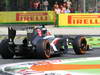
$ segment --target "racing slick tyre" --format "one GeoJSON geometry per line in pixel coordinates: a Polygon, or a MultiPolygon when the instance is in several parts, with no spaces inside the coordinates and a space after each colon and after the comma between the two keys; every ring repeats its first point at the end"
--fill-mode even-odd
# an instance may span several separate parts
{"type": "Polygon", "coordinates": [[[85,38],[86,37],[81,36],[77,36],[73,41],[72,43],[73,47],[74,50],[77,55],[84,54],[86,53],[87,49],[87,42],[85,38]]]}
{"type": "Polygon", "coordinates": [[[42,39],[38,41],[36,47],[36,56],[39,58],[44,58],[45,59],[50,58],[51,54],[49,53],[51,52],[50,45],[49,41],[44,39],[42,39]]]}
{"type": "Polygon", "coordinates": [[[8,43],[8,39],[4,39],[4,41],[3,39],[0,45],[0,53],[2,58],[5,59],[9,59],[13,58],[14,54],[13,51],[12,53],[10,49],[9,51],[8,43]]]}

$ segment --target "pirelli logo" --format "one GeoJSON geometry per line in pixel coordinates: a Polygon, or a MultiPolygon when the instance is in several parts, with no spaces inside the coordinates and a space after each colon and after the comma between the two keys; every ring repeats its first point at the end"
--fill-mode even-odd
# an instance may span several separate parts
{"type": "Polygon", "coordinates": [[[100,24],[100,15],[68,15],[68,24],[100,24]]]}
{"type": "Polygon", "coordinates": [[[48,21],[49,20],[48,13],[44,12],[38,13],[40,12],[35,12],[37,13],[16,13],[16,21],[27,21],[25,22],[29,21],[27,22],[32,21],[48,21]]]}

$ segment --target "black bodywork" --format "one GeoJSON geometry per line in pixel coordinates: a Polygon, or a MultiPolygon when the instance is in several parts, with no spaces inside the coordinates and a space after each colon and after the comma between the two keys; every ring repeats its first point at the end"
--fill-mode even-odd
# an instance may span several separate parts
{"type": "MultiPolygon", "coordinates": [[[[59,37],[57,37],[53,35],[46,29],[44,25],[41,25],[35,28],[36,27],[28,27],[27,30],[27,34],[26,38],[23,39],[22,44],[17,44],[14,42],[16,34],[16,30],[14,28],[10,27],[8,27],[8,39],[6,39],[2,40],[2,41],[0,45],[0,53],[2,57],[2,58],[7,59],[12,58],[16,55],[17,56],[34,57],[39,58],[49,58],[53,55],[58,55],[60,56],[67,53],[68,49],[68,42],[69,41],[65,40],[69,38],[59,37]]],[[[87,50],[87,42],[84,36],[76,36],[75,38],[71,38],[69,39],[71,42],[74,50],[76,54],[85,54],[87,50]]]]}

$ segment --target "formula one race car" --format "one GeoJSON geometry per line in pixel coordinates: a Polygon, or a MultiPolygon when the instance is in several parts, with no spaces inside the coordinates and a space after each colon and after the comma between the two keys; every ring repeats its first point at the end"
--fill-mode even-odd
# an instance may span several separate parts
{"type": "MultiPolygon", "coordinates": [[[[27,37],[23,39],[23,40],[22,44],[17,44],[14,42],[16,34],[16,30],[14,28],[10,27],[8,27],[8,39],[6,39],[2,40],[1,44],[0,45],[0,53],[2,58],[6,59],[13,58],[15,56],[23,56],[30,57],[45,58],[49,58],[53,55],[58,55],[60,56],[67,53],[68,49],[66,38],[62,37],[57,37],[53,35],[51,35],[51,33],[46,29],[44,25],[40,25],[40,26],[33,28],[31,27],[27,28],[27,37]]],[[[71,42],[73,46],[73,48],[76,54],[85,54],[87,50],[87,43],[86,39],[82,36],[78,36],[71,42]]]]}

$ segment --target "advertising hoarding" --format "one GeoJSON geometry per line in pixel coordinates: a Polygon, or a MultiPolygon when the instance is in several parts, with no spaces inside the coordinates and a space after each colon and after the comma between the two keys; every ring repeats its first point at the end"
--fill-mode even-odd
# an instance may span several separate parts
{"type": "Polygon", "coordinates": [[[22,24],[43,24],[41,23],[46,24],[54,24],[55,20],[55,13],[52,11],[27,11],[29,12],[25,11],[21,11],[17,12],[0,12],[0,24],[10,24],[14,23],[19,24],[17,23],[22,24]]]}
{"type": "Polygon", "coordinates": [[[75,13],[73,14],[59,14],[58,17],[58,26],[100,26],[100,14],[98,13],[75,13]]]}

